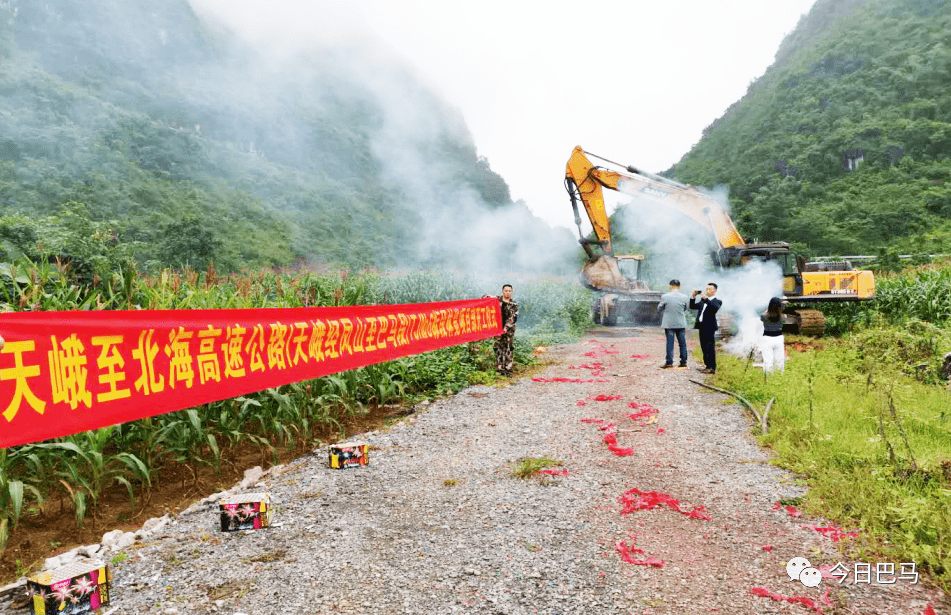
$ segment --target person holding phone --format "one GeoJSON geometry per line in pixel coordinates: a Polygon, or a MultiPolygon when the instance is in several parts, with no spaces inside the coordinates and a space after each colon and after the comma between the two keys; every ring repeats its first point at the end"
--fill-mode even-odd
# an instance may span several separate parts
{"type": "Polygon", "coordinates": [[[690,309],[697,309],[697,318],[694,327],[699,330],[699,340],[703,356],[704,368],[698,368],[702,373],[716,374],[715,334],[718,328],[716,315],[722,305],[722,301],[715,297],[719,288],[716,283],[711,282],[706,287],[705,291],[693,290],[689,305],[690,309]]]}

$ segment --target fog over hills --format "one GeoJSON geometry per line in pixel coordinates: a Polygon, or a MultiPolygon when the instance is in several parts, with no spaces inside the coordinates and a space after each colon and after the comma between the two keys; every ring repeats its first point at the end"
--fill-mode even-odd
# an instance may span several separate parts
{"type": "Polygon", "coordinates": [[[357,266],[440,266],[569,271],[577,259],[578,247],[566,229],[552,229],[511,198],[506,183],[479,154],[463,117],[422,84],[412,69],[369,40],[314,42],[309,48],[276,55],[258,40],[253,46],[183,0],[155,4],[142,1],[3,0],[0,9],[0,261],[35,252],[37,239],[48,252],[78,256],[80,249],[69,236],[71,227],[88,225],[131,252],[141,267],[214,265],[226,269],[299,261],[344,263],[357,266]]]}

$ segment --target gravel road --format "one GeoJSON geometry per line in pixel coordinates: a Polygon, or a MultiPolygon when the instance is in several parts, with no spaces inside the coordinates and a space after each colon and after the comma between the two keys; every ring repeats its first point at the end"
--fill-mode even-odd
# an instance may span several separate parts
{"type": "Polygon", "coordinates": [[[161,531],[126,550],[130,557],[114,567],[113,600],[105,613],[213,613],[259,615],[319,613],[414,614],[722,613],[730,615],[814,612],[803,603],[778,601],[751,593],[753,587],[816,601],[826,613],[922,613],[929,602],[941,613],[951,611],[936,590],[904,580],[892,585],[842,583],[827,578],[815,589],[788,578],[784,566],[792,557],[806,557],[816,567],[844,561],[831,540],[804,525],[826,525],[773,507],[776,501],[805,493],[792,476],[771,465],[753,437],[751,423],[737,404],[688,380],[706,378],[693,370],[660,370],[664,342],[658,329],[593,329],[577,344],[550,348],[543,356],[552,363],[534,378],[514,379],[510,387],[474,387],[425,407],[396,425],[361,437],[371,444],[371,466],[343,471],[328,468],[326,448],[268,472],[246,492],[268,490],[277,505],[273,527],[253,532],[220,533],[216,504],[194,505],[161,531]],[[525,457],[547,457],[562,462],[567,474],[521,479],[510,476],[514,462],[525,457]],[[651,495],[636,497],[631,488],[677,498],[684,515],[665,503],[649,509],[651,495]],[[565,378],[589,382],[535,381],[565,378]],[[630,512],[619,498],[627,492],[630,512]],[[622,398],[597,401],[597,395],[622,398]]]}

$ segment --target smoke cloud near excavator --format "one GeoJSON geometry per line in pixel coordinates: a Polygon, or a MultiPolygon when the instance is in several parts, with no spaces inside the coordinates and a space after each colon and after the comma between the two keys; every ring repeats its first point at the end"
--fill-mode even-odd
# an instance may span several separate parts
{"type": "MultiPolygon", "coordinates": [[[[766,308],[771,297],[782,296],[783,273],[777,263],[752,260],[739,268],[719,269],[712,266],[711,253],[718,250],[712,232],[684,214],[672,209],[666,209],[648,200],[635,198],[619,206],[613,218],[612,231],[623,238],[624,247],[633,248],[647,255],[649,266],[649,282],[654,289],[666,290],[669,279],[680,279],[682,291],[689,296],[693,290],[703,290],[710,281],[718,285],[718,296],[723,302],[722,312],[732,315],[736,334],[727,347],[728,351],[741,355],[747,354],[762,330],[758,315],[766,308]]],[[[723,186],[707,192],[729,213],[728,191],[723,186]]]]}

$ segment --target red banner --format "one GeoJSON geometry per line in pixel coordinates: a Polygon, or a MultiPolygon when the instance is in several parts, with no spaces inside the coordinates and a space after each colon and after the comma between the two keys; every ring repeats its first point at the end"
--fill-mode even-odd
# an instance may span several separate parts
{"type": "Polygon", "coordinates": [[[500,307],[495,298],[436,303],[332,308],[280,308],[228,310],[178,310],[31,312],[0,314],[0,335],[6,340],[0,355],[0,448],[48,439],[191,407],[260,390],[501,334],[500,307]]]}

